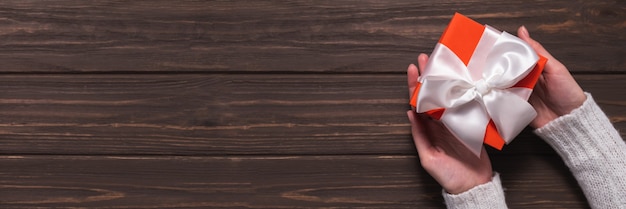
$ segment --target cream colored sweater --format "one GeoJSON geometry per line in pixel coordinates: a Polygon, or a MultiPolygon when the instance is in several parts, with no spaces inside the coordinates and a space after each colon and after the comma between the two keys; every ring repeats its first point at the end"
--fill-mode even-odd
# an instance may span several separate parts
{"type": "MultiPolygon", "coordinates": [[[[582,106],[574,110],[569,114],[562,116],[535,130],[536,134],[545,140],[562,158],[578,182],[592,208],[626,208],[626,144],[604,113],[595,102],[590,94],[586,93],[587,99],[582,106]]],[[[500,181],[499,174],[495,173],[492,181],[475,187],[463,193],[454,195],[442,192],[448,208],[462,209],[487,208],[507,208],[504,193],[500,181]]]]}

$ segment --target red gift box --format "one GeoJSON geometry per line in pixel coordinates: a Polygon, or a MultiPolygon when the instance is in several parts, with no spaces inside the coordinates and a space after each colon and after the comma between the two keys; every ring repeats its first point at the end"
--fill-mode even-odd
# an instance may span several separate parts
{"type": "MultiPolygon", "coordinates": [[[[451,82],[443,81],[449,76],[443,75],[455,70],[438,69],[449,62],[438,62],[440,66],[433,66],[433,59],[439,59],[439,48],[445,48],[453,53],[456,59],[466,67],[470,78],[467,78],[465,83],[471,83],[474,87],[468,86],[470,93],[465,93],[465,97],[471,93],[476,95],[478,103],[488,103],[493,108],[492,102],[481,102],[481,98],[493,97],[493,95],[482,95],[491,93],[491,86],[485,87],[484,83],[503,83],[499,81],[495,82],[487,80],[483,83],[484,72],[480,72],[490,63],[495,63],[490,60],[501,59],[496,62],[505,65],[513,65],[518,63],[508,61],[509,57],[500,58],[498,53],[509,54],[505,45],[510,43],[498,39],[510,40],[516,44],[521,45],[526,43],[509,34],[498,31],[488,26],[482,25],[456,12],[451,21],[441,37],[433,53],[425,70],[438,75],[429,77],[421,74],[420,79],[411,99],[411,105],[417,108],[417,112],[423,112],[440,121],[448,111],[445,105],[438,105],[441,107],[435,107],[427,101],[422,100],[421,94],[443,95],[456,92],[456,87],[443,92],[431,93],[440,89],[429,89],[425,91],[422,87],[424,82],[430,78],[429,82],[440,83],[442,87],[451,82]],[[428,105],[429,109],[419,108],[428,105]]],[[[512,51],[521,51],[528,54],[529,58],[534,53],[537,58],[528,69],[520,74],[515,83],[505,88],[498,89],[495,94],[501,91],[516,94],[526,101],[530,94],[542,71],[547,59],[533,52],[527,52],[530,46],[513,46],[512,51]]],[[[483,142],[499,150],[513,138],[504,139],[498,130],[498,126],[490,116],[488,122],[484,127],[483,142]]],[[[504,116],[498,116],[499,126],[503,127],[508,123],[504,116]]],[[[463,142],[464,137],[447,126],[453,134],[463,142]]],[[[447,124],[456,123],[466,123],[463,121],[448,121],[447,124]]],[[[517,135],[521,130],[507,131],[517,135]]],[[[502,70],[496,69],[487,72],[499,72],[502,70]]],[[[523,126],[527,125],[531,120],[527,120],[523,126]]],[[[528,61],[526,61],[524,67],[528,67],[528,61]]],[[[473,150],[478,156],[480,152],[473,150]]],[[[509,118],[509,120],[516,120],[516,118],[509,118]]],[[[457,116],[459,111],[454,111],[457,116]]],[[[473,118],[465,118],[471,121],[473,118]]],[[[489,109],[484,111],[489,113],[489,109]]]]}

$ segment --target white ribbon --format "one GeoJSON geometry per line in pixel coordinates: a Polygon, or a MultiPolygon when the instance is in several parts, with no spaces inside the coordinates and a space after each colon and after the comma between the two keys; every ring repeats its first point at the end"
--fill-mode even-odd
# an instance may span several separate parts
{"type": "Polygon", "coordinates": [[[440,108],[446,108],[440,120],[450,131],[457,138],[476,155],[480,156],[487,125],[492,119],[501,137],[508,143],[523,130],[526,125],[535,118],[536,112],[527,101],[532,90],[527,88],[510,88],[531,72],[539,58],[533,49],[521,39],[505,32],[500,32],[487,26],[467,66],[447,47],[441,43],[437,44],[424,70],[419,78],[421,85],[417,100],[416,112],[423,112],[440,108]]]}

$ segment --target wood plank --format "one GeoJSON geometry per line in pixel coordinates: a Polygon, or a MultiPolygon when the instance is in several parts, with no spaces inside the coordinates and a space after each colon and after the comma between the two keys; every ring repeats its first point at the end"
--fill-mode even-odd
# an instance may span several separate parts
{"type": "Polygon", "coordinates": [[[96,1],[55,0],[44,3],[36,1],[8,0],[0,2],[0,38],[2,45],[0,49],[0,72],[28,73],[43,72],[67,73],[84,72],[144,72],[148,71],[171,72],[370,72],[401,73],[405,66],[414,60],[418,53],[431,51],[454,11],[459,11],[479,21],[513,33],[521,25],[526,25],[537,39],[544,43],[549,50],[575,71],[598,72],[626,72],[624,41],[626,12],[623,1],[600,1],[497,1],[493,0],[417,1],[408,0],[388,2],[374,1],[321,1],[299,0],[286,3],[282,1],[122,1],[118,0],[96,1]]]}
{"type": "MultiPolygon", "coordinates": [[[[1,75],[0,81],[3,85],[0,95],[0,128],[0,154],[56,154],[189,155],[304,154],[415,154],[405,113],[408,108],[408,93],[405,89],[405,76],[395,75],[176,75],[155,75],[1,75]]],[[[617,89],[626,89],[625,75],[576,76],[583,87],[594,94],[597,100],[610,116],[619,130],[626,130],[626,92],[617,89]]],[[[550,148],[527,131],[505,149],[509,153],[553,153],[550,148]]]]}
{"type": "MultiPolygon", "coordinates": [[[[444,208],[440,186],[419,166],[416,158],[412,156],[289,156],[277,157],[267,156],[245,157],[167,157],[73,156],[0,156],[0,208],[35,208],[44,207],[67,208],[231,208],[417,208],[444,208]]],[[[495,169],[501,172],[509,206],[513,208],[586,208],[586,201],[580,189],[561,161],[555,156],[501,156],[493,159],[495,169]]]]}

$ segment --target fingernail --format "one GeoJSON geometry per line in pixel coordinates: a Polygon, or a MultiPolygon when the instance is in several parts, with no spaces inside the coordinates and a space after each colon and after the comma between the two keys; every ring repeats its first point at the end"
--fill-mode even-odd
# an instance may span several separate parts
{"type": "Polygon", "coordinates": [[[415,119],[414,117],[415,117],[413,112],[411,111],[413,110],[409,110],[408,112],[407,110],[407,116],[409,120],[409,121],[413,123],[415,119]]]}
{"type": "Polygon", "coordinates": [[[530,37],[529,33],[526,27],[525,26],[521,26],[521,31],[523,35],[524,33],[524,36],[529,37],[530,37]]]}

